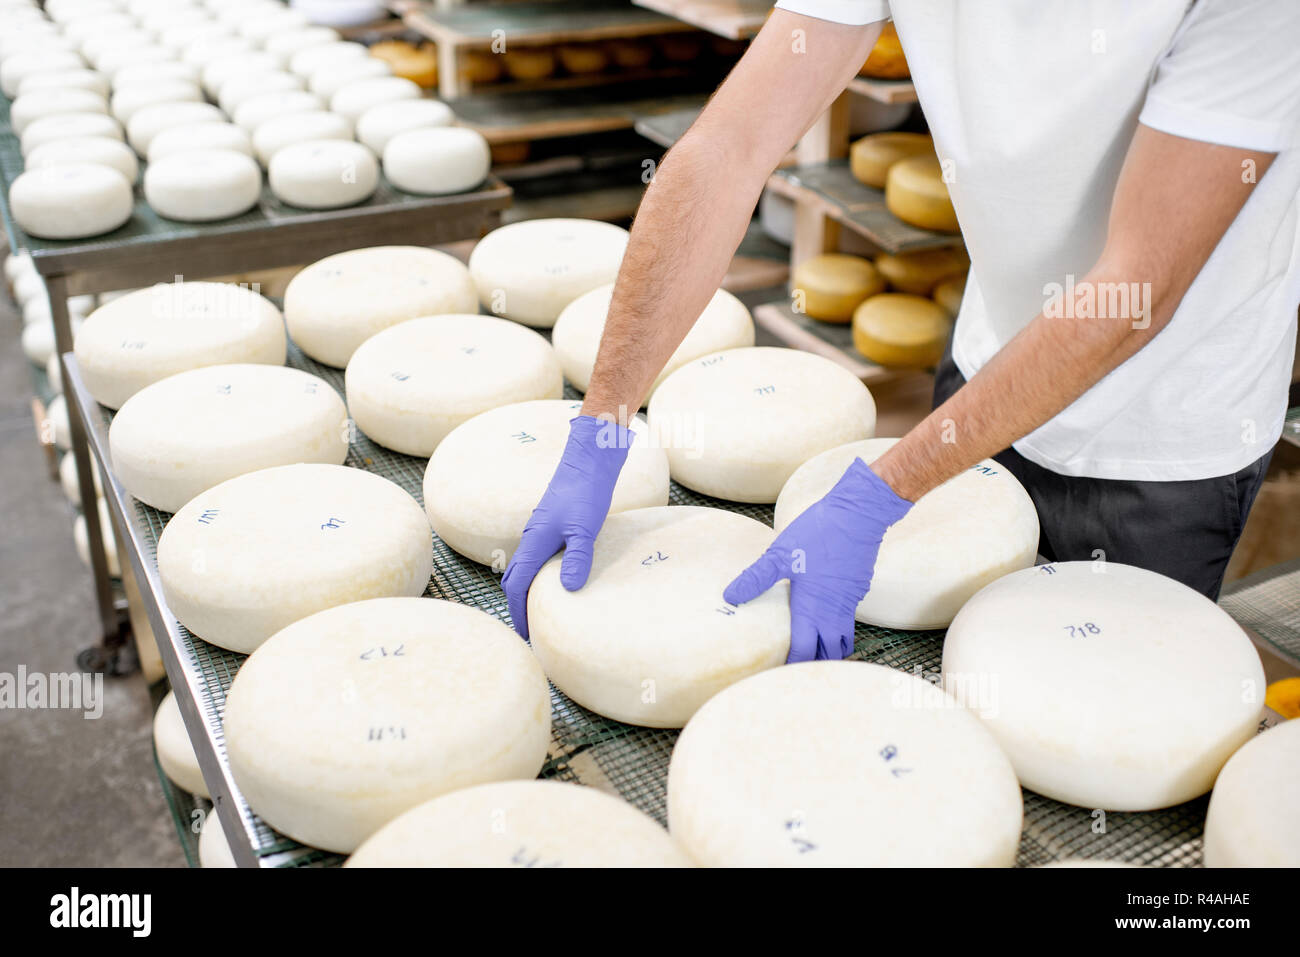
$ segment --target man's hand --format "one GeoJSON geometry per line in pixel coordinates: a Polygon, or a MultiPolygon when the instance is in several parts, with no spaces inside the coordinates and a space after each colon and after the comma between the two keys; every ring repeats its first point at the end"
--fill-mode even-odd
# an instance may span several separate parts
{"type": "Polygon", "coordinates": [[[527,640],[527,600],[529,588],[541,567],[562,548],[566,549],[561,568],[561,583],[570,592],[585,585],[592,565],[594,541],[607,515],[618,478],[635,434],[619,425],[587,416],[578,416],[570,421],[571,431],[557,469],[538,506],[534,509],[502,580],[515,630],[527,640]]]}
{"type": "Polygon", "coordinates": [[[781,579],[790,579],[791,643],[788,663],[818,659],[842,659],[853,651],[855,609],[869,589],[880,544],[887,529],[905,516],[913,504],[897,496],[862,460],[857,458],[828,494],[802,513],[779,535],[762,557],[737,577],[724,592],[725,601],[739,605],[758,597],[781,579]]]}

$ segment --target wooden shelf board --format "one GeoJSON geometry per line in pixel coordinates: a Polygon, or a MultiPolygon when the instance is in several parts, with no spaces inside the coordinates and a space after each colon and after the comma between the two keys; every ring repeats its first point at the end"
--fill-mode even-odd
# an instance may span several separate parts
{"type": "Polygon", "coordinates": [[[691,91],[672,92],[664,89],[663,84],[651,84],[624,91],[624,98],[610,99],[608,87],[598,96],[587,90],[567,91],[562,95],[549,91],[509,94],[475,93],[449,102],[462,124],[477,130],[491,143],[506,143],[629,129],[642,117],[689,108],[699,109],[708,96],[704,93],[691,91]]]}
{"type": "Polygon", "coordinates": [[[908,374],[908,370],[893,370],[877,365],[859,354],[853,346],[850,325],[823,323],[794,312],[787,300],[760,305],[753,310],[754,319],[761,326],[786,345],[827,358],[846,368],[865,383],[870,384],[889,380],[908,374]]]}
{"type": "Polygon", "coordinates": [[[918,101],[916,92],[911,80],[883,80],[859,76],[850,81],[847,88],[851,92],[885,104],[914,103],[918,101]]]}
{"type": "Polygon", "coordinates": [[[692,30],[694,26],[650,10],[624,3],[617,4],[572,0],[547,0],[540,2],[481,3],[440,10],[430,3],[417,4],[402,15],[409,27],[437,42],[455,47],[487,47],[503,36],[507,44],[528,45],[645,36],[692,30]]]}
{"type": "Polygon", "coordinates": [[[752,38],[760,29],[773,8],[772,0],[632,0],[637,6],[673,17],[685,23],[728,39],[741,40],[752,38]]]}

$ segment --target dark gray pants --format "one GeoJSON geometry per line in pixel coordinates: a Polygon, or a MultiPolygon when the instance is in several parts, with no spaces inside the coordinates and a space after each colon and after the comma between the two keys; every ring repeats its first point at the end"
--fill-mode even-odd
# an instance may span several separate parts
{"type": "MultiPolygon", "coordinates": [[[[1035,464],[1009,448],[993,457],[1016,476],[1034,501],[1040,520],[1040,554],[1052,561],[1092,560],[1098,558],[1149,569],[1184,583],[1217,601],[1227,566],[1266,471],[1272,451],[1237,473],[1208,479],[1164,482],[1117,480],[1064,476],[1035,464]]],[[[936,372],[934,404],[935,408],[966,383],[952,359],[950,346],[936,372]]]]}

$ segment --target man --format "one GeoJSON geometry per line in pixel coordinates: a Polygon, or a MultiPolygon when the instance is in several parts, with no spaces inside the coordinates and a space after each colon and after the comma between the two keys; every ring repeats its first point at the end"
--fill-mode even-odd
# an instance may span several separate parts
{"type": "Polygon", "coordinates": [[[1041,516],[1043,553],[1056,560],[1105,559],[1155,569],[1214,597],[1282,426],[1295,343],[1300,281],[1300,54],[1300,4],[1292,0],[784,0],[687,134],[667,156],[643,199],[617,283],[594,374],[559,466],[502,581],[517,629],[526,636],[526,592],[540,565],[564,547],[561,580],[570,591],[583,586],[627,444],[602,441],[602,422],[639,408],[653,380],[720,282],[770,171],[854,75],[890,15],[901,38],[973,264],[950,350],[937,374],[935,411],[869,468],[858,459],[827,497],[810,507],[723,593],[730,603],[749,601],[783,578],[791,579],[792,661],[843,657],[852,650],[854,608],[868,589],[881,536],[928,490],[995,453],[1026,485],[1041,516]]]}

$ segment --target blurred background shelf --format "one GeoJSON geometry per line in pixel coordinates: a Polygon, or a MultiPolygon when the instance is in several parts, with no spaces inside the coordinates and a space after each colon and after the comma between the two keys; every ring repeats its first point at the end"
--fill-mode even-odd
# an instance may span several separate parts
{"type": "Polygon", "coordinates": [[[756,35],[773,8],[772,0],[632,0],[637,6],[669,16],[722,37],[734,40],[749,39],[756,35]]]}

